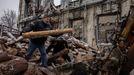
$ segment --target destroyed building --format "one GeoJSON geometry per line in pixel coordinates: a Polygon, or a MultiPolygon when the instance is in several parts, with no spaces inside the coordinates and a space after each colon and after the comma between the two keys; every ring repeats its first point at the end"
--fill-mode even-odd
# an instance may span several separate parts
{"type": "Polygon", "coordinates": [[[76,30],[75,31],[72,35],[79,39],[84,41],[88,43],[90,46],[95,47],[100,43],[106,43],[110,42],[109,38],[113,32],[114,33],[117,29],[116,28],[120,19],[123,17],[128,15],[130,7],[134,4],[133,0],[61,0],[61,4],[57,6],[54,4],[54,0],[20,0],[19,9],[19,15],[18,26],[20,29],[24,26],[28,24],[34,17],[41,14],[45,15],[49,15],[55,22],[53,26],[56,28],[67,28],[72,27],[76,30]]]}
{"type": "MultiPolygon", "coordinates": [[[[18,27],[20,31],[31,23],[35,20],[41,18],[44,16],[50,17],[52,22],[53,30],[34,32],[30,32],[22,33],[22,35],[16,36],[11,31],[5,30],[6,37],[5,35],[0,37],[0,75],[79,75],[119,75],[122,69],[129,69],[128,73],[134,68],[133,61],[134,56],[133,55],[134,44],[133,43],[133,34],[131,34],[131,30],[133,33],[134,15],[134,10],[133,6],[134,2],[133,0],[60,0],[60,5],[54,5],[55,0],[20,0],[19,8],[18,27]],[[55,54],[50,53],[50,57],[48,53],[48,60],[54,60],[58,61],[57,63],[49,62],[49,71],[40,65],[40,54],[37,49],[33,55],[32,59],[27,61],[25,59],[25,54],[27,50],[29,40],[26,38],[31,38],[44,37],[49,36],[45,44],[47,48],[50,44],[50,39],[55,38],[48,35],[54,35],[54,34],[58,35],[62,33],[66,33],[69,32],[69,34],[65,35],[61,35],[57,38],[62,38],[67,41],[68,48],[66,48],[59,52],[55,54]],[[71,61],[60,59],[60,57],[64,55],[68,54],[71,59],[71,61]],[[127,61],[126,56],[128,50],[128,57],[130,54],[131,59],[128,59],[129,62],[126,64],[128,67],[124,67],[124,63],[127,61]],[[125,26],[122,24],[124,20],[126,21],[125,26]],[[122,35],[119,38],[118,35],[122,35]],[[128,44],[126,44],[126,40],[128,44]],[[129,68],[131,65],[131,69],[129,68]],[[123,36],[123,41],[122,39],[123,36]]],[[[1,31],[7,28],[1,27],[1,31]]]]}

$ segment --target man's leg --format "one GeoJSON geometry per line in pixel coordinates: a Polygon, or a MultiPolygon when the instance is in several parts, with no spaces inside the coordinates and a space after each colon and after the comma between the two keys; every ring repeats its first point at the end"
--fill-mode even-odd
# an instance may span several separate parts
{"type": "Polygon", "coordinates": [[[41,45],[38,47],[41,55],[41,60],[42,66],[43,66],[47,68],[48,67],[47,62],[48,61],[46,51],[44,45],[41,45]]]}
{"type": "Polygon", "coordinates": [[[29,46],[25,57],[27,60],[31,58],[32,55],[36,48],[36,46],[31,42],[29,42],[29,46]]]}

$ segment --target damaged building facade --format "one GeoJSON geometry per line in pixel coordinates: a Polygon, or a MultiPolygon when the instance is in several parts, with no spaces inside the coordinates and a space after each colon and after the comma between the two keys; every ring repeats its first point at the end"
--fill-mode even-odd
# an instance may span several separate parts
{"type": "MultiPolygon", "coordinates": [[[[128,75],[134,67],[133,63],[134,63],[134,34],[134,8],[133,3],[134,5],[134,0],[61,0],[59,5],[54,4],[56,0],[20,0],[19,8],[18,27],[21,32],[22,29],[45,17],[50,18],[50,23],[52,24],[53,30],[34,32],[27,32],[17,36],[10,31],[8,31],[9,28],[1,26],[1,31],[5,32],[6,35],[2,35],[0,38],[0,75],[45,75],[101,75],[128,75]],[[62,50],[54,54],[54,48],[48,54],[48,70],[40,65],[40,53],[37,49],[33,54],[32,58],[27,61],[24,59],[27,51],[29,42],[28,38],[36,38],[40,37],[49,36],[44,45],[48,49],[51,44],[51,40],[53,40],[53,35],[55,36],[66,33],[70,35],[61,35],[60,37],[67,41],[68,48],[66,47],[62,50]],[[71,60],[67,60],[60,56],[63,56],[67,54],[71,60]],[[124,24],[122,23],[127,22],[124,24]]],[[[14,32],[20,32],[15,29],[14,32]]],[[[60,39],[58,37],[55,39],[60,39]]]]}
{"type": "Polygon", "coordinates": [[[118,23],[122,17],[127,16],[128,16],[130,8],[134,4],[134,0],[61,0],[61,4],[56,6],[54,3],[54,0],[20,0],[19,8],[19,12],[18,27],[20,30],[24,27],[26,26],[33,21],[33,19],[37,16],[43,15],[50,16],[53,21],[54,21],[53,26],[55,29],[60,28],[58,29],[67,28],[73,28],[75,32],[72,33],[72,35],[78,39],[82,40],[88,43],[90,46],[95,48],[97,46],[101,43],[107,43],[111,42],[110,38],[111,38],[113,32],[118,31],[118,23]]]}

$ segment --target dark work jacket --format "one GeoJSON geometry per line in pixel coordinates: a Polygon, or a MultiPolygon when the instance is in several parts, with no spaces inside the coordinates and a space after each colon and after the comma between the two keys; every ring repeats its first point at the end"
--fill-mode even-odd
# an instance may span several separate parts
{"type": "MultiPolygon", "coordinates": [[[[34,24],[32,24],[29,26],[25,28],[24,28],[23,32],[25,32],[34,31],[32,32],[41,31],[50,30],[51,29],[51,25],[43,22],[44,21],[39,21],[35,22],[34,24]]],[[[35,44],[41,45],[42,43],[43,45],[45,40],[46,42],[47,37],[42,37],[38,38],[31,38],[30,41],[35,44]]]]}
{"type": "Polygon", "coordinates": [[[54,43],[50,44],[51,45],[47,48],[46,52],[48,53],[52,48],[53,50],[53,52],[54,54],[59,52],[63,50],[64,48],[68,48],[67,42],[64,40],[58,39],[58,41],[57,39],[55,43],[57,44],[52,44],[54,43]]]}

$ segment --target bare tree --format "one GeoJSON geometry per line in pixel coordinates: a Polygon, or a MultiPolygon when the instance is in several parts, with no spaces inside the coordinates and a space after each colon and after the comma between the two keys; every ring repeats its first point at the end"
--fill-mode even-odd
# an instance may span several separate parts
{"type": "Polygon", "coordinates": [[[5,10],[1,18],[0,19],[2,24],[3,24],[9,27],[10,28],[10,32],[11,30],[16,23],[17,18],[16,20],[16,15],[15,11],[11,10],[7,9],[9,10],[5,10]]]}

